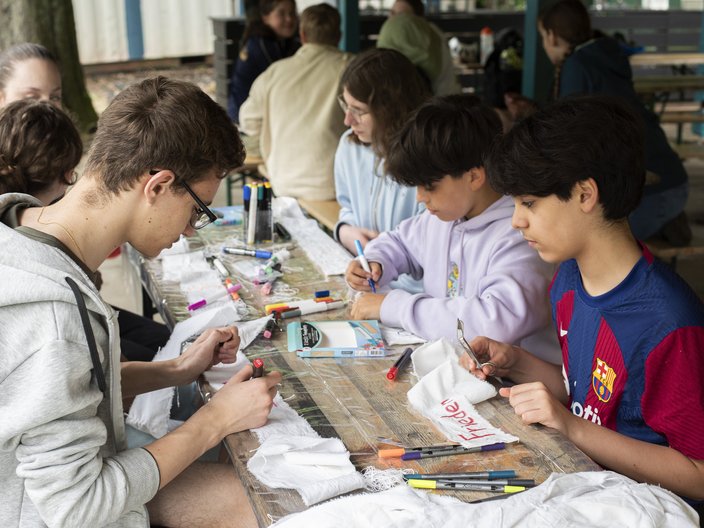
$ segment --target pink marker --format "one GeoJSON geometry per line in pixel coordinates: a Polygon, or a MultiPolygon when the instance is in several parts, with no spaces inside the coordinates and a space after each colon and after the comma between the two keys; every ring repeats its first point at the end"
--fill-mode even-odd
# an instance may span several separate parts
{"type": "Polygon", "coordinates": [[[188,305],[187,309],[190,311],[196,310],[206,305],[229,295],[229,291],[225,290],[224,291],[217,293],[188,305]]]}

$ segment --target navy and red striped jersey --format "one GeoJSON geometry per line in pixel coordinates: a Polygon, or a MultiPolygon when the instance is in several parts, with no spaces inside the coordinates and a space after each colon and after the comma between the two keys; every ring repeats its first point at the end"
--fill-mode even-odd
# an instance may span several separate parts
{"type": "Polygon", "coordinates": [[[654,259],[644,246],[643,255],[625,279],[611,291],[599,296],[591,296],[584,290],[576,261],[570,260],[560,265],[550,290],[553,317],[561,347],[569,394],[569,403],[573,414],[642,441],[669,446],[694,459],[704,460],[704,327],[704,305],[687,284],[665,264],[654,259]]]}

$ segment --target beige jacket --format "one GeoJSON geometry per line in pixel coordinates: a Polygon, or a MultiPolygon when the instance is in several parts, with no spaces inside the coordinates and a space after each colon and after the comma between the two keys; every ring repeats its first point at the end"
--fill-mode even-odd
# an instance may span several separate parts
{"type": "Polygon", "coordinates": [[[240,129],[248,135],[260,136],[260,148],[274,192],[278,196],[289,196],[314,200],[335,200],[335,192],[333,176],[333,158],[341,135],[345,130],[343,113],[335,99],[339,92],[339,79],[351,56],[331,46],[308,43],[302,46],[294,56],[275,62],[254,81],[248,98],[241,107],[239,117],[240,129]]]}

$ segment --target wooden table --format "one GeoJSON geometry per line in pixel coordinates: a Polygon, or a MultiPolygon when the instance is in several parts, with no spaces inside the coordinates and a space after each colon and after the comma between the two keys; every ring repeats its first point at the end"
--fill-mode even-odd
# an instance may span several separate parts
{"type": "MultiPolygon", "coordinates": [[[[540,426],[524,426],[504,398],[498,397],[476,406],[480,413],[494,425],[519,437],[522,442],[509,445],[505,450],[459,456],[434,458],[411,462],[377,458],[378,449],[387,445],[385,440],[408,446],[443,444],[448,442],[425,418],[409,410],[406,395],[411,383],[409,372],[403,372],[395,383],[384,376],[397,356],[380,359],[302,359],[286,350],[286,332],[277,332],[271,340],[257,338],[245,352],[249,358],[262,357],[268,369],[283,372],[281,395],[322,437],[339,437],[351,452],[351,460],[359,470],[371,465],[381,469],[409,467],[421,472],[515,469],[520,477],[544,481],[553,472],[571,472],[601,469],[557,431],[540,426]]],[[[268,488],[255,479],[246,468],[247,462],[259,445],[254,433],[247,431],[226,437],[225,443],[236,471],[243,484],[260,526],[266,526],[285,515],[305,509],[299,494],[292,490],[268,488]]],[[[298,289],[300,298],[311,298],[315,290],[328,289],[333,296],[344,297],[347,288],[341,277],[324,278],[298,248],[294,248],[288,265],[302,270],[295,274],[285,274],[283,279],[290,287],[298,289]]],[[[148,291],[157,296],[155,302],[171,319],[180,320],[188,317],[183,297],[178,293],[178,285],[164,282],[160,277],[160,262],[143,260],[141,266],[148,291]]],[[[207,228],[198,232],[196,244],[215,244],[233,233],[223,229],[207,228]]],[[[271,300],[261,297],[252,287],[240,292],[250,307],[253,317],[261,315],[261,307],[271,300]]],[[[349,311],[338,310],[305,317],[309,320],[330,318],[349,319],[349,311]]],[[[482,492],[452,492],[458,499],[469,500],[488,496],[482,492]]],[[[247,257],[224,256],[225,263],[247,257]]]]}
{"type": "Polygon", "coordinates": [[[634,87],[636,92],[640,94],[652,94],[658,92],[675,92],[704,89],[704,75],[666,75],[664,76],[643,76],[634,78],[634,87]]]}
{"type": "Polygon", "coordinates": [[[640,53],[629,56],[629,61],[632,66],[679,66],[681,65],[692,66],[704,64],[704,53],[640,53]]]}
{"type": "MultiPolygon", "coordinates": [[[[553,472],[569,472],[599,470],[598,466],[557,431],[543,427],[523,425],[505,399],[499,397],[477,405],[478,411],[491,423],[520,438],[521,443],[509,445],[505,450],[485,453],[433,458],[417,461],[377,458],[379,447],[395,447],[384,443],[383,439],[390,439],[406,446],[447,444],[447,439],[435,429],[427,419],[409,410],[406,394],[411,385],[409,372],[404,372],[396,382],[389,382],[384,375],[395,359],[301,359],[286,351],[283,332],[270,343],[256,343],[248,349],[248,355],[262,357],[266,364],[284,373],[284,381],[280,390],[282,397],[324,437],[339,437],[351,453],[351,460],[358,469],[374,466],[380,469],[395,468],[412,468],[419,472],[443,472],[515,469],[520,478],[530,478],[542,483],[553,472]]],[[[247,462],[259,445],[254,433],[244,432],[227,437],[226,444],[237,472],[249,497],[261,527],[290,513],[305,510],[297,491],[268,488],[255,479],[246,468],[247,462]]],[[[462,501],[491,496],[487,492],[450,492],[462,501]]]]}
{"type": "Polygon", "coordinates": [[[310,216],[316,220],[331,232],[333,232],[339,218],[340,204],[335,200],[322,201],[304,200],[299,200],[300,205],[310,216]]]}

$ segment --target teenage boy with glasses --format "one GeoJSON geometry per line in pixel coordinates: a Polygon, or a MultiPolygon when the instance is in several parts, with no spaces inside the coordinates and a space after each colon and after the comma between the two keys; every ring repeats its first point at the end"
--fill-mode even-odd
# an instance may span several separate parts
{"type": "Polygon", "coordinates": [[[242,488],[229,466],[193,462],[229,434],[265,424],[280,377],[276,372],[249,382],[253,370],[245,368],[177,430],[142,448],[126,449],[121,398],[192,381],[215,362],[233,362],[240,341],[235,327],[208,329],[177,359],[155,363],[131,362],[120,364],[116,313],[103,301],[90,278],[113,249],[126,241],[149,258],[212,219],[208,206],[216,192],[223,174],[241,165],[245,155],[236,130],[224,111],[196,86],[159,77],[135,84],[117,96],[101,116],[82,177],[61,201],[45,207],[29,195],[7,194],[0,196],[0,216],[15,207],[20,225],[16,230],[0,223],[0,472],[4,492],[0,504],[0,518],[12,526],[149,526],[150,522],[171,526],[256,525],[242,488]],[[98,354],[94,364],[79,313],[78,300],[83,300],[98,354]],[[68,282],[79,290],[76,297],[68,282]]]}

